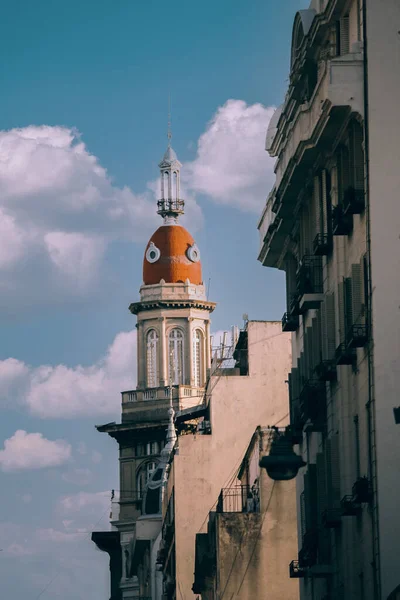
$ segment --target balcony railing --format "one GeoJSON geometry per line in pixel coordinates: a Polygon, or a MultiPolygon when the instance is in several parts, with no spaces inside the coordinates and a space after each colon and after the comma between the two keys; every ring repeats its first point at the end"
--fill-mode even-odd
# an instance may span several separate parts
{"type": "Polygon", "coordinates": [[[292,294],[290,301],[289,308],[289,315],[293,317],[298,316],[301,314],[299,304],[299,297],[297,293],[296,294],[292,294]]]}
{"type": "Polygon", "coordinates": [[[325,510],[322,514],[322,522],[325,528],[329,528],[333,529],[339,527],[341,523],[342,512],[340,508],[331,508],[325,510]]]}
{"type": "Polygon", "coordinates": [[[315,373],[319,381],[328,382],[336,381],[337,377],[337,369],[335,361],[331,360],[323,360],[315,367],[315,373]]]}
{"type": "Polygon", "coordinates": [[[323,299],[323,281],[322,256],[307,255],[303,257],[296,276],[297,286],[297,290],[299,298],[299,308],[302,313],[310,309],[318,308],[323,299]]]}
{"type": "Polygon", "coordinates": [[[354,189],[353,187],[349,187],[344,193],[343,198],[343,205],[344,213],[349,215],[360,214],[364,211],[365,205],[365,192],[363,189],[359,190],[354,189]]]}
{"type": "Polygon", "coordinates": [[[326,389],[325,384],[317,379],[310,379],[305,383],[300,395],[300,410],[304,421],[311,420],[315,426],[322,423],[322,419],[326,405],[326,389]]]}
{"type": "Polygon", "coordinates": [[[368,329],[366,324],[355,324],[350,327],[346,337],[347,341],[347,346],[350,348],[360,348],[365,346],[368,340],[368,329]]]}
{"type": "Polygon", "coordinates": [[[290,578],[301,578],[305,577],[306,569],[300,566],[299,561],[297,560],[293,560],[289,565],[289,572],[290,578]]]}
{"type": "Polygon", "coordinates": [[[345,495],[341,500],[341,510],[342,516],[356,516],[360,514],[361,510],[361,504],[355,501],[352,495],[345,495]]]}
{"type": "Polygon", "coordinates": [[[290,314],[291,313],[285,312],[282,318],[282,331],[285,332],[292,332],[297,330],[299,326],[299,316],[297,315],[292,315],[290,314]]]}
{"type": "MultiPolygon", "coordinates": [[[[138,402],[144,402],[169,399],[170,391],[170,386],[164,386],[152,388],[122,391],[122,405],[131,405],[138,402]]],[[[173,385],[173,398],[176,399],[189,398],[193,397],[198,399],[200,404],[202,400],[202,393],[205,388],[198,388],[187,385],[173,385]]]]}
{"type": "Polygon", "coordinates": [[[259,512],[259,500],[258,489],[245,485],[240,485],[238,486],[233,486],[229,488],[223,488],[220,493],[218,499],[216,510],[219,513],[242,512],[259,512]]]}
{"type": "Polygon", "coordinates": [[[368,503],[370,500],[372,495],[371,486],[368,478],[364,476],[365,477],[359,477],[354,484],[352,490],[353,497],[357,502],[362,503],[368,503]]]}
{"type": "Polygon", "coordinates": [[[339,205],[333,207],[332,212],[332,231],[333,235],[339,236],[343,236],[348,235],[352,232],[353,226],[353,219],[351,214],[344,214],[343,206],[339,204],[339,205]]]}
{"type": "Polygon", "coordinates": [[[336,348],[335,355],[335,360],[337,365],[354,365],[356,361],[356,354],[355,349],[349,348],[346,344],[342,343],[336,348]]]}
{"type": "Polygon", "coordinates": [[[330,234],[324,234],[318,233],[315,237],[313,243],[313,247],[314,255],[321,256],[325,255],[325,256],[330,254],[332,250],[332,242],[330,234]]]}

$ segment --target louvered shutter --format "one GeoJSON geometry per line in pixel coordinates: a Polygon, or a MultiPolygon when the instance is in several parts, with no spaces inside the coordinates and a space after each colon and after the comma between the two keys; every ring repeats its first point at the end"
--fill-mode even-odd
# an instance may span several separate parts
{"type": "Polygon", "coordinates": [[[335,302],[334,293],[330,293],[325,295],[325,316],[326,328],[324,334],[325,341],[326,345],[327,357],[326,355],[327,360],[332,360],[334,356],[336,348],[336,334],[335,311],[335,302]]]}
{"type": "Polygon", "coordinates": [[[359,123],[353,122],[351,130],[351,145],[350,149],[351,163],[351,183],[355,190],[362,192],[364,189],[364,166],[363,137],[363,131],[359,123]]]}
{"type": "Polygon", "coordinates": [[[344,343],[346,337],[345,324],[345,318],[344,295],[344,280],[343,282],[339,282],[338,287],[338,296],[339,330],[339,335],[340,343],[344,343]]]}
{"type": "Polygon", "coordinates": [[[321,202],[320,193],[320,177],[315,175],[313,182],[314,183],[313,190],[313,200],[315,216],[315,230],[317,234],[323,233],[322,224],[321,202]]]}
{"type": "Polygon", "coordinates": [[[317,497],[318,507],[317,511],[318,517],[318,548],[319,562],[326,564],[329,559],[329,537],[327,529],[322,527],[322,515],[325,509],[328,508],[327,482],[326,471],[325,458],[324,454],[320,453],[316,456],[317,489],[317,497]]]}
{"type": "MultiPolygon", "coordinates": [[[[301,520],[300,524],[301,532],[300,530],[301,538],[301,545],[306,531],[306,524],[305,503],[305,492],[303,491],[300,495],[300,520],[301,520]]],[[[307,475],[305,475],[304,478],[304,487],[306,487],[306,481],[307,475]]]]}
{"type": "Polygon", "coordinates": [[[345,55],[349,53],[350,49],[350,42],[349,19],[349,15],[340,18],[340,25],[339,29],[340,33],[340,55],[345,55]]]}
{"type": "Polygon", "coordinates": [[[353,264],[351,268],[351,298],[352,308],[353,324],[360,324],[362,321],[363,313],[362,308],[362,278],[361,273],[362,269],[360,264],[353,264]]]}
{"type": "Polygon", "coordinates": [[[340,483],[340,463],[339,440],[339,434],[334,434],[331,438],[326,441],[325,452],[325,456],[327,475],[328,503],[330,508],[338,508],[340,505],[341,494],[340,483]]]}
{"type": "Polygon", "coordinates": [[[345,290],[345,328],[346,336],[351,329],[353,324],[353,311],[352,288],[352,281],[350,277],[346,278],[344,282],[345,290]]]}
{"type": "Polygon", "coordinates": [[[317,526],[317,481],[316,464],[308,464],[308,487],[307,494],[308,504],[306,501],[306,516],[307,530],[309,531],[313,529],[317,526]]]}
{"type": "Polygon", "coordinates": [[[312,330],[311,328],[307,328],[307,336],[308,344],[307,342],[308,363],[308,378],[311,379],[314,365],[313,364],[313,345],[312,330]]]}
{"type": "Polygon", "coordinates": [[[321,174],[321,200],[320,198],[322,228],[321,233],[328,234],[328,199],[327,194],[328,190],[327,185],[327,171],[323,170],[321,174]]]}

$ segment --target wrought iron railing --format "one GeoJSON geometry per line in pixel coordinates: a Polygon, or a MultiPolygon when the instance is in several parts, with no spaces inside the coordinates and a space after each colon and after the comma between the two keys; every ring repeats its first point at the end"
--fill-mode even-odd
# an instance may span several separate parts
{"type": "Polygon", "coordinates": [[[297,274],[297,289],[299,296],[303,296],[305,294],[319,294],[323,293],[323,279],[322,256],[307,255],[302,258],[297,274]]]}
{"type": "Polygon", "coordinates": [[[239,512],[259,512],[259,499],[258,488],[247,486],[249,485],[240,485],[236,486],[233,486],[229,488],[223,488],[220,493],[218,499],[216,510],[218,513],[239,512]]]}

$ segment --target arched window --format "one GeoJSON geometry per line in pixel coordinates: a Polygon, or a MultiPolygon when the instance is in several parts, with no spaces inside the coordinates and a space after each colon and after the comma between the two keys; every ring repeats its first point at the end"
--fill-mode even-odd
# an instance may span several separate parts
{"type": "Polygon", "coordinates": [[[174,385],[184,384],[184,340],[182,330],[175,328],[171,330],[169,337],[169,379],[174,385]]]}
{"type": "Polygon", "coordinates": [[[158,333],[153,329],[147,333],[146,340],[146,360],[147,382],[147,387],[151,388],[158,387],[159,383],[158,356],[158,333]]]}
{"type": "Polygon", "coordinates": [[[203,336],[201,330],[195,329],[193,336],[192,368],[194,383],[195,387],[202,387],[203,353],[203,336]]]}

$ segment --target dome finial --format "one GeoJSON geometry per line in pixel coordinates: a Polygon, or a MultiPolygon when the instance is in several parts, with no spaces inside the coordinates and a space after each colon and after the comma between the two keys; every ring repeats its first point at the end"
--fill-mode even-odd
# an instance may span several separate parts
{"type": "Polygon", "coordinates": [[[172,146],[171,145],[172,134],[171,125],[171,96],[169,92],[168,99],[168,126],[167,133],[168,143],[168,147],[172,146]]]}

